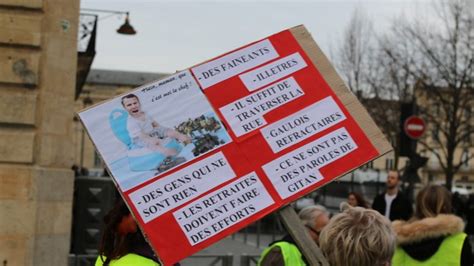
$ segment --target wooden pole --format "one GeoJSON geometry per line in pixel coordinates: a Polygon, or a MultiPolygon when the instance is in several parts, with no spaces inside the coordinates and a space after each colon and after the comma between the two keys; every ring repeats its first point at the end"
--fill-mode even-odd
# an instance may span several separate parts
{"type": "Polygon", "coordinates": [[[315,242],[310,236],[308,230],[303,225],[301,221],[292,206],[287,205],[279,210],[279,214],[287,230],[291,236],[295,241],[299,249],[305,258],[309,265],[316,266],[318,265],[323,266],[329,266],[328,262],[323,255],[320,249],[315,242]]]}

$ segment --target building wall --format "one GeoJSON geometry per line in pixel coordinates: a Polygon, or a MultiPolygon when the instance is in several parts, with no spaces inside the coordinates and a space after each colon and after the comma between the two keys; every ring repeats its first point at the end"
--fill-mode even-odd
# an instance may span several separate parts
{"type": "MultiPolygon", "coordinates": [[[[454,152],[454,163],[457,164],[462,161],[465,161],[453,178],[453,182],[469,182],[474,183],[474,157],[471,156],[474,154],[474,134],[471,133],[470,136],[462,140],[457,146],[454,152]],[[466,162],[464,158],[468,155],[472,157],[466,162]]],[[[429,158],[428,162],[421,170],[424,183],[433,182],[441,184],[444,184],[445,180],[445,173],[444,173],[439,160],[432,152],[423,147],[423,145],[418,144],[418,151],[421,155],[429,158]]],[[[442,155],[442,160],[445,161],[446,156],[443,155],[443,151],[439,148],[439,143],[446,143],[446,139],[441,131],[434,126],[436,125],[428,123],[426,133],[422,136],[422,140],[432,148],[438,151],[438,153],[442,155]],[[435,137],[441,141],[435,141],[435,137]]],[[[436,102],[436,98],[430,98],[427,92],[419,91],[417,95],[417,104],[431,111],[435,116],[446,117],[446,116],[441,105],[436,102]]],[[[462,123],[469,125],[470,129],[474,128],[474,102],[471,97],[471,103],[466,105],[469,111],[463,110],[464,111],[462,123]]],[[[451,97],[448,91],[444,91],[446,98],[451,97]]],[[[461,132],[458,134],[463,134],[466,132],[461,132]]]]}
{"type": "Polygon", "coordinates": [[[73,173],[70,169],[74,159],[72,137],[72,123],[77,57],[77,36],[79,5],[79,0],[0,0],[0,262],[6,265],[67,265],[67,255],[69,251],[71,223],[73,184],[73,173]]]}

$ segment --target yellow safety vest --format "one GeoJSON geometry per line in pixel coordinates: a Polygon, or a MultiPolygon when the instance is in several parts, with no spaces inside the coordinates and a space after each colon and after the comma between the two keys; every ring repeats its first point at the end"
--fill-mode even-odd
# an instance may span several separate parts
{"type": "MultiPolygon", "coordinates": [[[[160,264],[152,260],[142,256],[132,253],[130,253],[118,259],[114,260],[110,262],[109,266],[160,266],[160,264]]],[[[95,263],[95,266],[103,266],[103,261],[105,261],[107,257],[103,256],[98,256],[98,257],[95,263]]]]}
{"type": "Polygon", "coordinates": [[[438,249],[437,252],[428,259],[424,261],[419,261],[412,258],[400,247],[397,247],[395,253],[394,257],[392,259],[392,265],[395,266],[441,266],[439,265],[448,266],[457,266],[461,264],[461,255],[462,249],[465,239],[467,235],[464,233],[459,233],[452,235],[445,238],[438,249]]]}
{"type": "Polygon", "coordinates": [[[272,245],[264,250],[259,260],[257,265],[260,266],[263,259],[270,251],[273,248],[277,246],[280,248],[284,261],[285,265],[288,266],[306,266],[306,264],[303,259],[303,257],[297,246],[293,244],[287,242],[281,241],[282,242],[277,242],[272,245]]]}

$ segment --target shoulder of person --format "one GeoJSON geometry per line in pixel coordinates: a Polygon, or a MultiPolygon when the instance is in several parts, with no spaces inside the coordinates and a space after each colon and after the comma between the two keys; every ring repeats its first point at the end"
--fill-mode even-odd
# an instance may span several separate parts
{"type": "Polygon", "coordinates": [[[130,253],[126,255],[117,260],[111,261],[114,262],[109,265],[111,266],[125,266],[130,265],[151,266],[159,266],[160,264],[150,259],[133,253],[130,253]]]}

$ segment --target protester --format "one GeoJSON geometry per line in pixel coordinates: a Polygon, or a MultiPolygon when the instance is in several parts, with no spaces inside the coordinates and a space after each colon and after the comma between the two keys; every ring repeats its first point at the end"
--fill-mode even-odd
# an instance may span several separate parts
{"type": "Polygon", "coordinates": [[[389,265],[395,249],[395,235],[388,219],[377,212],[373,210],[360,207],[351,207],[347,202],[340,205],[342,213],[335,215],[321,233],[319,241],[321,250],[331,266],[345,266],[349,265],[354,266],[381,265],[389,265]]]}
{"type": "Polygon", "coordinates": [[[397,171],[389,171],[386,183],[386,191],[375,198],[373,202],[372,208],[380,213],[392,221],[397,220],[408,220],[412,216],[413,210],[411,202],[399,191],[399,187],[400,179],[399,175],[397,171]]]}
{"type": "Polygon", "coordinates": [[[416,208],[414,217],[407,222],[403,221],[397,221],[393,222],[393,227],[397,235],[397,242],[398,246],[392,261],[394,266],[403,265],[473,265],[471,247],[467,235],[463,233],[464,227],[464,223],[461,218],[452,214],[451,199],[451,195],[445,187],[436,185],[429,185],[422,189],[418,194],[416,200],[416,208]]]}
{"type": "MultiPolygon", "coordinates": [[[[305,258],[299,250],[294,241],[290,235],[286,235],[282,239],[272,243],[264,250],[260,259],[257,265],[264,266],[281,266],[285,265],[290,266],[298,266],[307,265],[305,258]]],[[[307,229],[312,239],[316,242],[318,242],[320,233],[323,228],[329,221],[329,215],[326,209],[320,205],[315,205],[311,206],[308,206],[302,209],[299,213],[299,217],[304,225],[307,229]]]]}
{"type": "Polygon", "coordinates": [[[127,266],[131,265],[152,266],[156,266],[160,265],[154,253],[143,237],[135,221],[129,211],[125,203],[120,199],[108,214],[104,217],[105,227],[103,231],[99,249],[99,255],[94,266],[127,266]]]}
{"type": "Polygon", "coordinates": [[[466,217],[467,221],[465,232],[470,235],[474,235],[474,194],[471,194],[469,197],[466,209],[467,213],[466,217]]]}
{"type": "Polygon", "coordinates": [[[454,192],[452,195],[452,210],[453,214],[462,218],[465,219],[467,215],[467,197],[461,196],[462,195],[458,192],[454,192]]]}
{"type": "Polygon", "coordinates": [[[368,205],[366,201],[362,195],[356,192],[350,192],[348,196],[348,198],[347,202],[350,206],[355,207],[359,207],[368,208],[368,205]]]}

